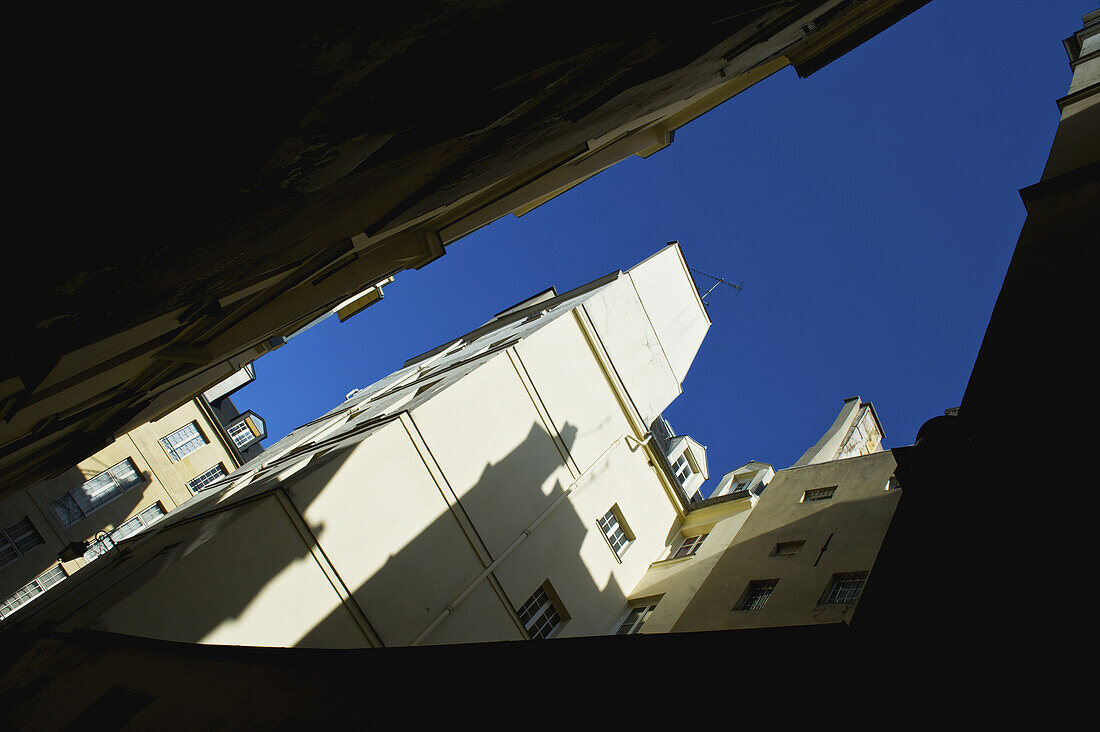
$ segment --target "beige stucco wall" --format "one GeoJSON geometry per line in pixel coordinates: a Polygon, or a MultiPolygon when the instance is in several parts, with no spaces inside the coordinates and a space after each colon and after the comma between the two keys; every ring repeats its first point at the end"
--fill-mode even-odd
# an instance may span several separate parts
{"type": "Polygon", "coordinates": [[[185,558],[176,561],[101,615],[94,629],[176,641],[266,646],[365,647],[370,644],[351,616],[278,499],[272,495],[234,510],[233,518],[206,536],[185,558]]]}
{"type": "MultiPolygon", "coordinates": [[[[485,567],[474,547],[447,494],[448,488],[432,471],[412,438],[407,421],[396,420],[372,432],[368,438],[334,456],[319,469],[287,483],[289,494],[343,581],[386,646],[409,645],[485,567]]],[[[506,614],[484,624],[485,638],[501,636],[498,624],[516,638],[518,633],[506,614]]]]}
{"type": "Polygon", "coordinates": [[[654,561],[676,543],[679,514],[646,451],[622,438],[634,428],[593,351],[580,320],[568,313],[430,396],[405,403],[409,411],[333,446],[300,471],[274,470],[333,577],[351,598],[342,604],[315,556],[304,555],[285,512],[268,498],[247,513],[101,618],[100,627],[120,632],[211,643],[278,645],[368,645],[367,636],[349,620],[354,610],[384,646],[523,639],[525,633],[514,611],[548,579],[568,617],[558,636],[608,633],[626,608],[626,597],[654,561]],[[635,540],[617,558],[595,521],[616,504],[635,540]],[[240,587],[259,593],[251,601],[240,587]],[[219,607],[232,610],[220,622],[219,607]]]}
{"type": "Polygon", "coordinates": [[[48,517],[40,504],[32,499],[25,490],[0,502],[0,527],[9,527],[28,517],[44,540],[43,544],[31,549],[24,555],[0,568],[0,599],[7,598],[18,589],[57,563],[57,555],[66,542],[48,517]]]}
{"type": "Polygon", "coordinates": [[[728,501],[700,510],[692,510],[676,530],[667,551],[649,566],[645,574],[630,593],[630,601],[635,602],[645,598],[659,598],[656,608],[647,618],[640,633],[661,633],[670,631],[691,599],[713,569],[727,547],[731,544],[750,514],[752,506],[748,497],[728,501]],[[669,555],[677,549],[683,538],[710,532],[694,556],[669,559],[669,555]]]}
{"type": "Polygon", "coordinates": [[[851,605],[821,605],[817,603],[834,573],[870,571],[901,494],[901,489],[884,490],[897,464],[889,451],[778,471],[732,543],[726,549],[672,628],[676,631],[727,629],[851,621],[855,608],[851,605]],[[777,586],[761,610],[749,612],[734,609],[751,580],[779,579],[777,586]],[[803,549],[798,555],[782,557],[771,556],[777,542],[805,540],[803,549]],[[833,499],[823,501],[799,502],[806,490],[837,485],[833,499]]]}
{"type": "MultiPolygon", "coordinates": [[[[600,288],[614,284],[617,298],[634,303],[616,316],[638,321],[619,331],[618,348],[654,343],[663,326],[676,342],[683,311],[654,327],[631,281],[615,274],[558,301],[560,306],[490,323],[362,391],[249,461],[231,487],[194,499],[155,530],[157,538],[180,532],[201,545],[184,556],[164,559],[171,565],[155,579],[103,613],[97,626],[120,632],[210,643],[317,646],[329,644],[394,646],[522,639],[527,635],[515,612],[546,581],[565,619],[557,636],[611,633],[627,607],[627,597],[655,560],[677,545],[684,506],[659,461],[656,442],[645,443],[646,426],[582,303],[600,288]],[[631,542],[617,556],[596,522],[615,506],[631,542]],[[258,501],[263,508],[224,508],[236,501],[258,501]],[[225,513],[216,523],[206,515],[211,509],[225,513]]],[[[696,308],[695,317],[705,322],[677,247],[669,247],[646,262],[663,264],[683,281],[654,276],[656,286],[676,291],[670,304],[654,299],[655,307],[696,308]]],[[[670,380],[668,360],[635,364],[636,386],[670,380]]],[[[183,423],[178,419],[134,440],[146,447],[183,423]]],[[[685,343],[692,356],[705,328],[690,327],[685,343]]],[[[210,463],[197,451],[195,471],[205,470],[210,463]]],[[[664,395],[645,403],[654,404],[673,395],[667,382],[664,395]]],[[[616,317],[602,326],[614,332],[616,317]]]]}
{"type": "Polygon", "coordinates": [[[709,318],[678,246],[669,246],[629,270],[630,279],[644,307],[649,320],[661,341],[664,352],[679,383],[683,382],[710,325],[709,318]]]}
{"type": "MultiPolygon", "coordinates": [[[[214,425],[196,401],[192,400],[157,421],[143,425],[121,436],[109,445],[72,468],[52,479],[44,481],[0,502],[0,525],[8,526],[25,516],[29,516],[46,542],[0,570],[0,598],[5,597],[56,563],[58,553],[68,542],[92,540],[100,531],[110,531],[153,504],[159,503],[167,513],[191,497],[186,482],[220,462],[229,473],[235,466],[233,455],[218,435],[214,425]],[[127,459],[131,460],[144,481],[69,527],[65,527],[55,515],[48,504],[98,474],[127,459]],[[158,440],[192,421],[196,422],[208,443],[177,462],[172,462],[158,440]]],[[[68,575],[86,565],[83,557],[63,564],[68,575]]]]}

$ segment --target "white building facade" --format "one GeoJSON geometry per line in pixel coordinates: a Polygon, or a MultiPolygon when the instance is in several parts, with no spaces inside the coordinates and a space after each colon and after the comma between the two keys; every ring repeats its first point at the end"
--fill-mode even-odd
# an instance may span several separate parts
{"type": "MultiPolygon", "coordinates": [[[[608,634],[640,623],[641,611],[626,600],[654,560],[680,548],[692,483],[671,474],[649,427],[675,398],[710,323],[678,244],[673,243],[636,266],[558,296],[551,290],[508,309],[480,328],[411,361],[318,419],[296,430],[129,543],[120,543],[118,557],[96,563],[80,582],[67,582],[25,620],[24,627],[89,628],[170,640],[241,645],[317,647],[378,647],[608,634]]],[[[705,450],[682,439],[672,457],[693,454],[692,475],[705,474],[705,450]]]]}

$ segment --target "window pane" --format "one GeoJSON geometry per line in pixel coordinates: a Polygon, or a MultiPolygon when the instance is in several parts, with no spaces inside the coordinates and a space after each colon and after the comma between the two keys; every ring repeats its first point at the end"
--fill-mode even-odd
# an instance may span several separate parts
{"type": "Polygon", "coordinates": [[[560,616],[551,603],[542,614],[537,618],[529,629],[531,635],[533,639],[539,639],[546,638],[550,635],[560,622],[560,616]]]}
{"type": "Polygon", "coordinates": [[[120,488],[125,490],[141,482],[141,477],[131,461],[127,459],[110,468],[109,471],[120,488]]]}
{"type": "Polygon", "coordinates": [[[742,610],[749,611],[758,610],[763,607],[766,603],[777,583],[777,580],[764,580],[751,582],[746,593],[745,599],[740,608],[742,610]]]}
{"type": "Polygon", "coordinates": [[[109,534],[96,540],[92,541],[83,556],[86,561],[90,562],[107,553],[114,545],[114,542],[109,534]]]}
{"type": "Polygon", "coordinates": [[[518,612],[520,618],[524,623],[527,627],[530,621],[541,609],[549,600],[540,586],[532,596],[521,608],[518,612]]]}
{"type": "Polygon", "coordinates": [[[192,422],[160,440],[162,444],[173,460],[178,461],[207,443],[199,431],[196,424],[192,422]]]}
{"type": "Polygon", "coordinates": [[[142,521],[144,526],[150,525],[158,520],[166,514],[166,513],[159,503],[157,503],[141,511],[138,516],[142,521]]]}
{"type": "Polygon", "coordinates": [[[14,545],[19,554],[24,554],[31,549],[44,543],[44,539],[37,531],[28,517],[5,529],[5,533],[9,541],[14,545]]]}
{"type": "Polygon", "coordinates": [[[0,617],[6,617],[20,607],[60,582],[67,577],[64,571],[58,564],[22,587],[0,604],[0,617]]]}
{"type": "Polygon", "coordinates": [[[205,471],[188,482],[188,486],[192,493],[197,492],[212,484],[222,477],[226,475],[224,467],[219,463],[205,471]]]}
{"type": "Polygon", "coordinates": [[[55,500],[50,503],[51,507],[58,518],[65,527],[69,527],[84,517],[84,514],[75,501],[72,495],[66,494],[55,500]]]}
{"type": "Polygon", "coordinates": [[[604,516],[597,520],[598,524],[611,546],[616,555],[620,555],[630,541],[619,523],[618,517],[614,514],[614,509],[610,509],[604,516]]]}
{"type": "Polygon", "coordinates": [[[550,600],[541,585],[517,612],[533,640],[548,637],[560,623],[561,619],[558,611],[550,600]]]}
{"type": "Polygon", "coordinates": [[[856,602],[867,576],[866,572],[839,574],[834,576],[830,590],[825,601],[827,603],[835,603],[839,604],[856,602]]]}
{"type": "Polygon", "coordinates": [[[18,558],[19,555],[14,546],[4,535],[0,534],[0,566],[5,565],[18,558]]]}
{"type": "Polygon", "coordinates": [[[83,496],[91,511],[107,503],[121,495],[121,489],[115,481],[109,471],[105,471],[83,484],[74,495],[79,505],[83,496]]]}
{"type": "Polygon", "coordinates": [[[255,436],[245,420],[242,420],[230,426],[229,432],[236,446],[240,448],[254,440],[255,436]]]}
{"type": "Polygon", "coordinates": [[[49,570],[38,577],[38,581],[44,590],[52,587],[64,580],[67,576],[63,568],[59,565],[56,565],[49,570]]]}

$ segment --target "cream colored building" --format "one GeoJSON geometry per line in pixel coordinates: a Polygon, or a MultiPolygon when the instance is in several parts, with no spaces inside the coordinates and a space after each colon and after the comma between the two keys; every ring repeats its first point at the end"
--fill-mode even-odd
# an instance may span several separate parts
{"type": "Polygon", "coordinates": [[[847,623],[851,620],[901,496],[893,454],[882,447],[883,432],[872,404],[855,397],[847,400],[830,429],[792,467],[777,472],[768,464],[754,460],[724,475],[709,499],[690,505],[679,531],[683,544],[652,565],[627,600],[644,625],[633,632],[681,632],[847,623]]]}
{"type": "Polygon", "coordinates": [[[709,474],[705,447],[673,430],[661,414],[674,401],[710,323],[677,242],[639,264],[562,294],[551,289],[510,307],[479,328],[406,362],[400,370],[348,396],[344,403],[298,429],[198,495],[94,568],[41,600],[17,627],[66,631],[83,628],[182,642],[277,647],[389,647],[845,621],[860,591],[847,572],[869,572],[897,499],[890,453],[881,450],[882,431],[870,403],[850,399],[820,442],[795,467],[779,472],[755,460],[725,475],[711,499],[703,500],[697,490],[709,474]],[[845,580],[843,602],[828,601],[830,590],[816,585],[845,580]],[[822,541],[831,548],[811,569],[801,566],[822,541]],[[828,497],[812,499],[820,481],[832,482],[828,497]],[[770,602],[760,584],[780,581],[770,602]],[[821,610],[804,597],[825,593],[821,610]]]}
{"type": "Polygon", "coordinates": [[[626,599],[656,558],[675,548],[697,476],[706,467],[702,447],[679,438],[667,453],[648,430],[675,397],[710,324],[678,244],[673,243],[626,272],[617,272],[561,295],[551,289],[503,311],[481,327],[420,356],[267,449],[207,491],[194,496],[156,525],[42,599],[19,622],[19,627],[93,628],[147,637],[204,643],[304,647],[377,647],[607,634],[616,631],[627,610],[626,599]],[[690,470],[674,474],[666,466],[690,452],[690,470]]]}
{"type": "Polygon", "coordinates": [[[260,453],[259,441],[267,434],[262,419],[250,411],[239,414],[227,396],[255,378],[250,364],[236,374],[158,420],[137,427],[66,472],[0,501],[0,604],[0,618],[5,618],[105,553],[122,540],[155,523],[196,494],[241,465],[246,457],[260,453]]]}

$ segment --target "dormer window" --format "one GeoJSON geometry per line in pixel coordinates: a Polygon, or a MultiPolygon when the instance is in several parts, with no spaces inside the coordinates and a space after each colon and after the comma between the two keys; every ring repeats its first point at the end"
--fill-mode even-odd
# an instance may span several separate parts
{"type": "Polygon", "coordinates": [[[249,411],[241,415],[238,419],[228,425],[227,431],[237,448],[242,450],[256,442],[266,437],[266,427],[263,420],[253,412],[249,411]]]}
{"type": "Polygon", "coordinates": [[[673,471],[680,485],[683,487],[692,474],[692,469],[688,460],[685,454],[681,454],[677,460],[672,465],[673,471]]]}

